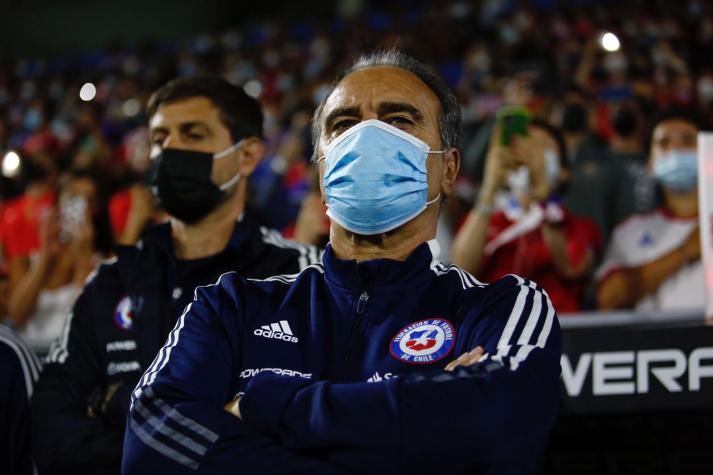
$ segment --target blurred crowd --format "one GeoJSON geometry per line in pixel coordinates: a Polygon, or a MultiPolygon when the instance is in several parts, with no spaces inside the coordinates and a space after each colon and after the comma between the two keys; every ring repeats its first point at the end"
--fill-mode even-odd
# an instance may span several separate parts
{"type": "MultiPolygon", "coordinates": [[[[0,66],[0,153],[3,157],[0,181],[0,243],[2,247],[0,313],[27,338],[50,338],[58,334],[62,316],[99,260],[111,257],[114,244],[134,244],[147,226],[165,219],[145,183],[150,151],[144,107],[151,92],[175,76],[220,75],[260,100],[265,114],[264,136],[269,154],[252,176],[250,198],[265,224],[280,229],[286,237],[323,246],[328,240],[328,224],[311,164],[310,117],[339,72],[365,50],[398,47],[431,64],[457,94],[462,104],[461,177],[442,217],[438,238],[446,260],[450,258],[485,282],[512,271],[533,278],[551,293],[560,312],[609,307],[637,307],[636,299],[604,304],[596,280],[608,273],[600,267],[618,225],[631,217],[667,206],[651,162],[654,119],[667,110],[685,110],[695,136],[713,117],[713,5],[703,1],[655,2],[458,0],[447,2],[341,2],[339,13],[327,21],[256,20],[238,29],[172,42],[125,46],[115,45],[77,56],[22,60],[0,66]],[[522,106],[532,115],[528,132],[511,144],[501,144],[496,114],[504,106],[522,106]],[[537,165],[527,165],[530,154],[542,156],[537,165]]],[[[689,221],[683,233],[649,257],[659,259],[684,241],[688,244],[681,266],[699,259],[700,251],[687,238],[697,232],[697,207],[681,211],[689,221]]],[[[688,142],[677,149],[696,148],[688,142]]]]}

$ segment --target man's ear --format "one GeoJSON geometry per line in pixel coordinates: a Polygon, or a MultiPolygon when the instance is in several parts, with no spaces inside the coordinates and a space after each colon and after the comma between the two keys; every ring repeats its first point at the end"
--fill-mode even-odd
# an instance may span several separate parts
{"type": "Polygon", "coordinates": [[[450,196],[454,189],[460,166],[460,154],[457,148],[452,148],[443,154],[443,176],[441,186],[442,193],[447,196],[450,196]]]}
{"type": "Polygon", "coordinates": [[[255,136],[244,139],[245,141],[238,151],[240,161],[239,170],[242,176],[246,177],[251,175],[257,166],[264,157],[265,153],[265,147],[264,142],[259,138],[255,136]]]}

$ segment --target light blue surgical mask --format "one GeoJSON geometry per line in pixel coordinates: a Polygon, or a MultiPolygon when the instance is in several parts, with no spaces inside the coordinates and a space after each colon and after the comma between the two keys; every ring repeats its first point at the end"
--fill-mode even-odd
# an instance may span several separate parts
{"type": "Polygon", "coordinates": [[[698,171],[697,155],[695,151],[685,150],[673,150],[654,163],[653,172],[655,179],[663,186],[675,192],[683,193],[692,191],[697,187],[698,171]]]}
{"type": "Polygon", "coordinates": [[[440,193],[432,200],[428,202],[428,189],[426,161],[429,154],[445,153],[442,151],[431,151],[429,145],[409,134],[380,120],[366,120],[350,128],[332,142],[326,150],[326,154],[319,161],[326,159],[326,167],[323,177],[323,183],[329,217],[344,228],[357,234],[368,235],[380,234],[395,229],[419,215],[429,205],[439,200],[440,193]]]}

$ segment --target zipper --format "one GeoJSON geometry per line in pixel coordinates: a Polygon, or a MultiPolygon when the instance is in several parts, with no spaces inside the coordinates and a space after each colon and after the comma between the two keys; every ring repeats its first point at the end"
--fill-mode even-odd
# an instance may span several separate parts
{"type": "Polygon", "coordinates": [[[366,291],[362,291],[357,302],[355,313],[355,318],[352,327],[350,337],[348,341],[347,349],[344,357],[337,381],[343,381],[345,377],[348,363],[351,355],[359,326],[363,315],[364,315],[369,298],[369,293],[366,291]]]}
{"type": "Polygon", "coordinates": [[[362,315],[364,314],[369,297],[369,295],[367,291],[363,291],[361,294],[357,303],[356,312],[357,315],[362,315]]]}

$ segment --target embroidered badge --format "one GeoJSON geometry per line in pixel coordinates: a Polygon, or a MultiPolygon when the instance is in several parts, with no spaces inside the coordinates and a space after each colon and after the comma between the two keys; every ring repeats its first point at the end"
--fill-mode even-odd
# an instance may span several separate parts
{"type": "Polygon", "coordinates": [[[114,321],[119,328],[123,330],[129,330],[132,328],[133,324],[134,313],[132,308],[131,301],[129,296],[125,296],[119,301],[114,310],[114,321]]]}
{"type": "Polygon", "coordinates": [[[402,329],[392,338],[389,349],[392,356],[407,363],[414,364],[427,364],[435,362],[445,357],[452,349],[455,343],[453,326],[448,320],[437,318],[433,318],[412,323],[402,329]]]}

